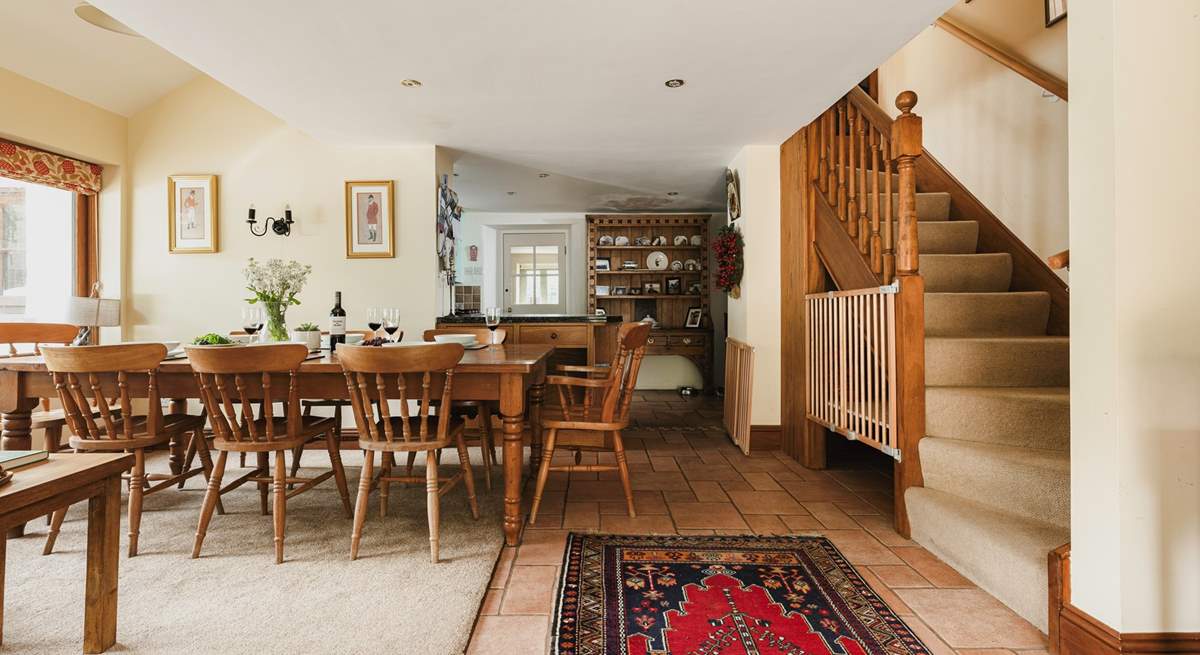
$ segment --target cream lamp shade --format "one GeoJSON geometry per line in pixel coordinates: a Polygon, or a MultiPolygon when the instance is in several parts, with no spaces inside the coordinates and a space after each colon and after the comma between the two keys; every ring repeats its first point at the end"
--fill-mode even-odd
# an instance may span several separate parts
{"type": "Polygon", "coordinates": [[[73,296],[68,299],[64,321],[71,324],[81,326],[80,332],[75,341],[76,345],[87,344],[92,330],[97,327],[113,327],[121,325],[121,301],[116,299],[106,299],[98,297],[99,289],[98,283],[93,291],[93,297],[85,297],[73,296]]]}

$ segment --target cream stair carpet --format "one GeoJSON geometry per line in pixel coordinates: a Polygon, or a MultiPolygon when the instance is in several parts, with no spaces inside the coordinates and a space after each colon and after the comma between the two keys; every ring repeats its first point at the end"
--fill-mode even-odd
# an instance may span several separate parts
{"type": "Polygon", "coordinates": [[[1069,339],[1046,335],[1050,301],[1044,292],[1011,292],[1012,258],[1006,253],[977,253],[978,225],[972,221],[951,220],[948,194],[918,193],[920,268],[926,284],[926,375],[927,435],[919,446],[925,487],[909,489],[905,495],[914,539],[1045,632],[1047,625],[1047,552],[1069,541],[1069,339]]]}
{"type": "MultiPolygon", "coordinates": [[[[463,652],[502,544],[502,488],[487,492],[478,469],[476,475],[481,518],[472,521],[462,484],[441,497],[441,564],[430,564],[424,487],[392,488],[387,519],[378,518],[378,491],[373,494],[358,561],[348,559],[352,522],[345,516],[332,479],[288,501],[285,563],[274,565],[272,517],[260,515],[258,489],[249,484],[223,496],[227,514],[213,516],[200,560],[189,559],[203,493],[203,478],[192,478],[184,491],[166,491],[146,497],[138,557],[126,558],[123,544],[119,566],[118,643],[110,652],[148,654],[303,654],[380,653],[447,654],[463,652]]],[[[29,523],[25,537],[8,541],[4,653],[79,653],[82,642],[83,586],[86,540],[86,508],[80,503],[69,513],[52,556],[40,556],[47,526],[40,520],[29,523]]],[[[353,500],[362,460],[359,451],[342,451],[353,500]]],[[[327,470],[328,457],[311,450],[305,453],[303,476],[327,470]]],[[[446,451],[441,467],[456,471],[457,457],[446,451]]],[[[156,455],[149,467],[165,471],[165,456],[156,455]]],[[[238,474],[235,455],[224,479],[231,480],[238,474]]]]}

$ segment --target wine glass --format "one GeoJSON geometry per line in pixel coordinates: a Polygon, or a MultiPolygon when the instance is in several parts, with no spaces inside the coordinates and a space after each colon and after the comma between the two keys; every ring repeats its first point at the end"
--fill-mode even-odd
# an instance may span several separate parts
{"type": "Polygon", "coordinates": [[[500,323],[500,310],[496,307],[490,307],[485,312],[484,320],[485,324],[491,332],[490,345],[495,346],[495,331],[498,327],[500,323]]]}
{"type": "Polygon", "coordinates": [[[255,334],[262,329],[264,321],[262,308],[257,305],[248,305],[242,308],[242,326],[246,333],[250,336],[249,343],[254,343],[255,334]]]}
{"type": "Polygon", "coordinates": [[[368,326],[372,332],[372,337],[376,336],[379,330],[382,325],[381,310],[379,307],[372,307],[368,309],[368,326]]]}
{"type": "Polygon", "coordinates": [[[383,329],[395,343],[394,336],[399,327],[399,308],[389,308],[383,310],[383,329]]]}

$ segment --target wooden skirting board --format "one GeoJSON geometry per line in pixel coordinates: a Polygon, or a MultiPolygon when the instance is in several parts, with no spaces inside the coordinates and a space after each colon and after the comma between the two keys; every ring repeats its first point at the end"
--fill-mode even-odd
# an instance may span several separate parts
{"type": "Polygon", "coordinates": [[[750,432],[751,448],[751,452],[758,452],[768,450],[776,450],[781,448],[782,438],[782,429],[781,425],[751,425],[750,432]]]}

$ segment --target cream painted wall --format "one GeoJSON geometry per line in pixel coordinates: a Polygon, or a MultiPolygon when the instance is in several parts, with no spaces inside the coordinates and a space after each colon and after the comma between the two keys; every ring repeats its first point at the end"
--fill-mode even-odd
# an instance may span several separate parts
{"type": "MultiPolygon", "coordinates": [[[[893,103],[900,91],[912,89],[920,96],[915,112],[924,118],[924,146],[1036,253],[1044,258],[1069,247],[1067,163],[1067,103],[1044,97],[1040,88],[940,29],[930,26],[880,67],[880,101],[892,116],[899,114],[893,103]]],[[[1055,61],[1066,48],[1066,34],[1063,21],[1050,30],[1042,29],[1041,0],[1009,0],[980,2],[957,8],[966,13],[976,4],[987,5],[987,14],[973,15],[980,31],[991,24],[994,32],[1009,24],[1034,25],[1035,32],[1008,30],[1005,35],[1029,55],[1040,54],[1043,60],[1055,61]]]]}
{"type": "Polygon", "coordinates": [[[1191,166],[1200,147],[1200,133],[1189,128],[1169,129],[1200,105],[1200,4],[1197,0],[1095,0],[1071,5],[1070,84],[1072,266],[1072,603],[1121,632],[1200,632],[1200,395],[1200,347],[1193,330],[1200,321],[1200,279],[1182,272],[1194,256],[1192,230],[1198,219],[1191,166]]]}
{"type": "MultiPolygon", "coordinates": [[[[0,137],[103,165],[105,169],[98,205],[100,253],[100,278],[105,284],[105,297],[123,298],[124,275],[123,268],[125,209],[123,199],[127,194],[125,169],[127,145],[127,120],[123,117],[18,75],[6,69],[0,68],[0,131],[0,137]]],[[[110,342],[120,340],[120,330],[107,328],[102,331],[103,340],[110,342]]]]}
{"type": "Polygon", "coordinates": [[[326,326],[334,290],[341,290],[351,326],[364,326],[369,305],[401,307],[401,326],[408,339],[433,326],[438,307],[435,231],[437,159],[434,146],[362,148],[333,147],[308,137],[212,79],[201,76],[130,118],[128,156],[132,171],[127,327],[128,337],[186,339],[208,331],[237,329],[246,292],[241,270],[248,258],[291,258],[313,266],[313,275],[300,297],[302,305],[289,310],[289,324],[312,320],[326,326]],[[216,254],[169,254],[166,183],[168,174],[219,174],[220,252],[216,254]],[[345,259],[344,180],[393,180],[395,184],[396,259],[345,259]],[[296,223],[291,237],[252,237],[244,221],[250,203],[254,202],[260,218],[281,214],[286,203],[290,203],[296,223]]]}
{"type": "Polygon", "coordinates": [[[728,166],[738,171],[741,185],[742,217],[736,221],[745,242],[745,265],[740,298],[728,300],[729,336],[745,341],[755,348],[755,363],[751,417],[751,424],[779,426],[781,413],[780,325],[780,188],[779,147],[775,145],[750,145],[743,148],[728,166]]]}

